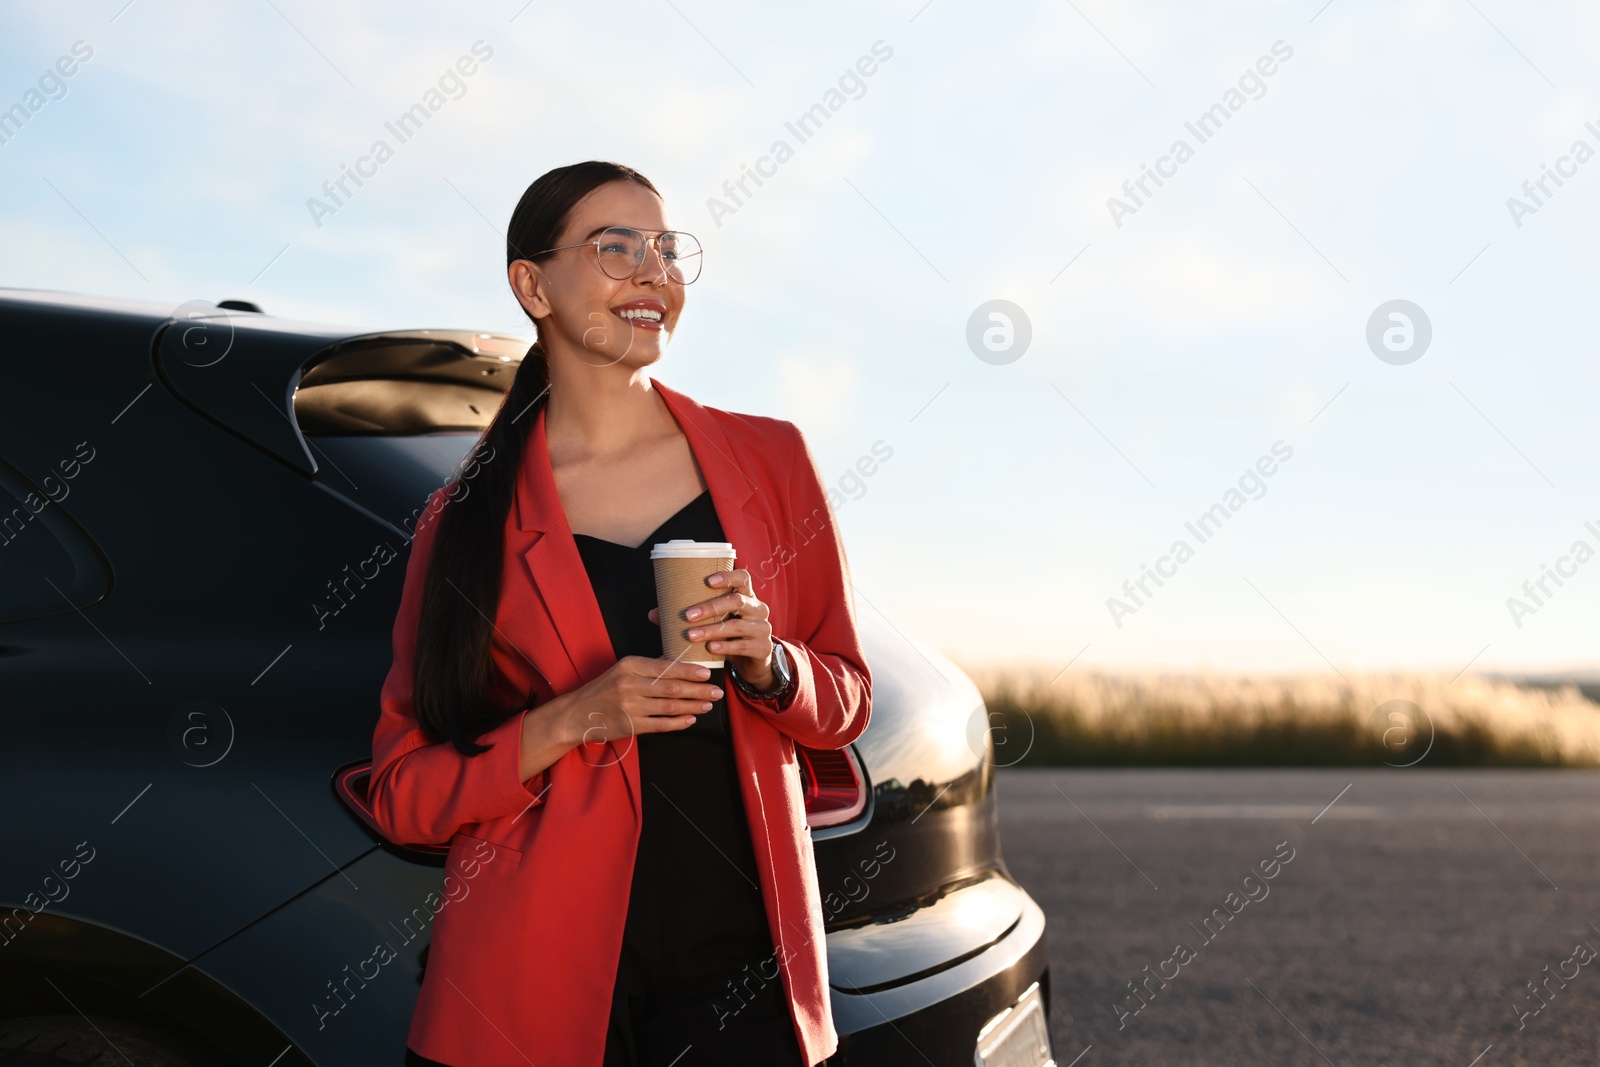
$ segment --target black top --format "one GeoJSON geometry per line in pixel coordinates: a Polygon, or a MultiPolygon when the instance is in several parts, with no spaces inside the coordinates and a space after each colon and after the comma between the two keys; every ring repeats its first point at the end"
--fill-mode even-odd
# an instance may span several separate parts
{"type": "MultiPolygon", "coordinates": [[[[746,1023],[756,1017],[789,1016],[761,895],[750,831],[739,787],[724,695],[690,727],[636,736],[641,790],[642,826],[633,876],[608,1044],[628,1041],[621,1031],[639,1031],[666,1013],[686,1040],[718,1033],[728,1015],[746,1023]]],[[[726,540],[708,490],[704,492],[633,548],[588,535],[574,535],[616,655],[663,656],[659,626],[647,617],[657,605],[651,549],[655,543],[679,537],[705,542],[726,540]]],[[[712,667],[710,682],[727,691],[726,670],[712,667]]],[[[706,600],[717,594],[708,586],[706,600]]]]}

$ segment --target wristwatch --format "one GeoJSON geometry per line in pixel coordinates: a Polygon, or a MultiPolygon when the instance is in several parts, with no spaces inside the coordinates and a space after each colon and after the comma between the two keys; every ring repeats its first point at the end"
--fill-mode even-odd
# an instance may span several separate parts
{"type": "Polygon", "coordinates": [[[782,704],[793,690],[795,682],[795,673],[786,648],[781,641],[774,641],[773,672],[775,677],[774,688],[765,692],[758,690],[745,681],[736,671],[730,668],[729,673],[734,683],[745,695],[754,699],[775,701],[782,704]]]}

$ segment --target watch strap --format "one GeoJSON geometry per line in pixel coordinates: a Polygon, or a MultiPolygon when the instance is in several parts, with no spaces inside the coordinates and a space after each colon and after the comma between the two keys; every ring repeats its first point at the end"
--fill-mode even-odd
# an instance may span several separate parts
{"type": "Polygon", "coordinates": [[[776,702],[782,704],[794,689],[796,676],[789,653],[781,641],[774,641],[774,673],[776,677],[776,683],[770,691],[762,691],[757,689],[741,677],[736,670],[730,668],[729,673],[735,684],[747,696],[753,699],[776,702]]]}

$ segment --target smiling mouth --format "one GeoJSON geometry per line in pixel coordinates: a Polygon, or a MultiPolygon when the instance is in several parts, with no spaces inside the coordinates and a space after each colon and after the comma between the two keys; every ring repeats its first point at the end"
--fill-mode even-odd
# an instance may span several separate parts
{"type": "Polygon", "coordinates": [[[620,310],[612,309],[612,314],[633,326],[653,331],[661,331],[664,327],[664,316],[659,312],[653,309],[628,308],[620,310]]]}

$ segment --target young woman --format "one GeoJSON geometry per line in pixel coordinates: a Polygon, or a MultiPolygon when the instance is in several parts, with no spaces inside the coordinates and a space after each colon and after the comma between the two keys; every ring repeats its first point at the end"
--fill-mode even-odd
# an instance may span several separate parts
{"type": "Polygon", "coordinates": [[[553,170],[532,183],[515,209],[507,236],[508,282],[538,335],[469,464],[431,498],[413,541],[375,737],[370,802],[384,833],[400,843],[449,843],[444,900],[430,893],[434,928],[408,1038],[408,1061],[470,1067],[578,1067],[818,1064],[838,1047],[829,1007],[822,910],[794,747],[843,748],[868,726],[871,680],[857,637],[844,552],[810,448],[793,423],[707,407],[651,379],[701,266],[695,238],[670,228],[661,196],[641,174],[615,163],[587,162],[553,170]],[[697,630],[728,666],[711,669],[663,658],[649,549],[676,538],[733,543],[737,567],[708,585],[697,630]]]}

